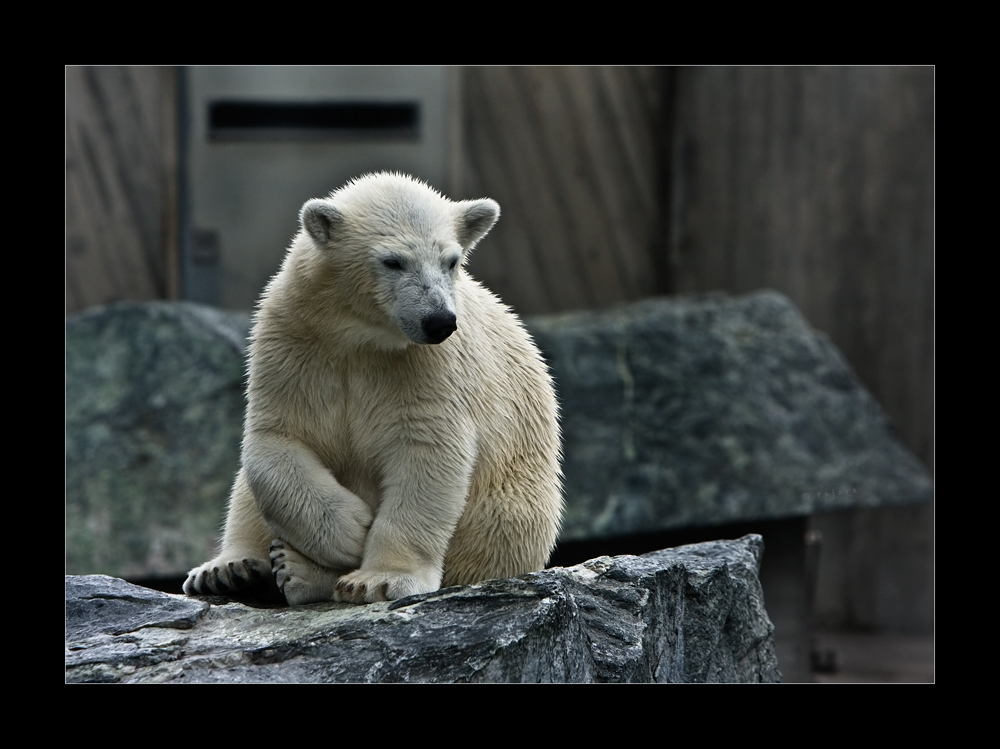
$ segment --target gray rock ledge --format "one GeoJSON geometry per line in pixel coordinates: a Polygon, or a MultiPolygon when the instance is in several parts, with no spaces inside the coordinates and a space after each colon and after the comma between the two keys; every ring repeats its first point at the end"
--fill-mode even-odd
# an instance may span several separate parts
{"type": "Polygon", "coordinates": [[[327,603],[293,608],[261,608],[220,598],[193,599],[151,591],[107,576],[66,576],[66,682],[696,682],[780,682],[772,638],[773,628],[765,610],[758,574],[764,544],[759,536],[749,535],[739,540],[710,542],[634,556],[599,557],[584,564],[366,606],[327,603]]]}

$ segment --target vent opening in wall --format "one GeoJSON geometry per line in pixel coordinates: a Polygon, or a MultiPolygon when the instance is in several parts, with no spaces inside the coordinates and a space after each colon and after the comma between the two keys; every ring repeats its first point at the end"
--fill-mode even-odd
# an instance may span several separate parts
{"type": "Polygon", "coordinates": [[[413,102],[336,102],[314,103],[233,101],[209,103],[208,131],[210,141],[283,140],[316,140],[350,138],[372,138],[415,139],[419,136],[420,105],[413,102]]]}

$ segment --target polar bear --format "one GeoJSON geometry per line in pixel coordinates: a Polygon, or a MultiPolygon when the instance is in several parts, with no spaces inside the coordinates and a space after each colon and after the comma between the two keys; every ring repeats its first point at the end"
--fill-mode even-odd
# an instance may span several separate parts
{"type": "Polygon", "coordinates": [[[231,492],[221,551],[217,557],[190,572],[183,589],[187,594],[231,593],[258,583],[279,588],[290,605],[329,600],[359,603],[386,600],[543,569],[554,545],[563,509],[557,404],[547,366],[516,316],[464,270],[470,252],[498,220],[499,206],[489,199],[454,202],[419,180],[397,173],[376,173],[357,178],[325,198],[307,201],[300,212],[301,228],[258,304],[249,349],[248,402],[240,468],[231,492]]]}

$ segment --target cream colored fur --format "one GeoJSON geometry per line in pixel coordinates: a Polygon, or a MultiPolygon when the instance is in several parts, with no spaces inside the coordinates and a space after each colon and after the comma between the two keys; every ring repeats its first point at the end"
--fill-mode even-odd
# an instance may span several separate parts
{"type": "Polygon", "coordinates": [[[496,221],[500,208],[491,200],[452,202],[412,177],[381,173],[357,179],[324,199],[306,202],[301,215],[302,228],[260,300],[250,345],[248,400],[241,468],[233,486],[221,554],[191,572],[183,588],[189,594],[226,593],[272,579],[291,605],[325,600],[369,602],[434,591],[440,587],[522,574],[543,568],[554,544],[562,511],[557,410],[551,380],[535,346],[513,313],[463,270],[469,253],[496,221]]]}

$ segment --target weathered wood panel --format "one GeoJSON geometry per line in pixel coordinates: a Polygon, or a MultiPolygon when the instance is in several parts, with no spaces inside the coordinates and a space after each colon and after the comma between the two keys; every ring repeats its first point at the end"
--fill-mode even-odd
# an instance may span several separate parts
{"type": "Polygon", "coordinates": [[[498,201],[504,214],[483,248],[470,263],[472,273],[521,313],[541,313],[606,306],[664,292],[665,284],[654,250],[663,245],[660,215],[662,69],[630,67],[473,67],[462,69],[463,154],[457,189],[461,197],[492,197],[498,201]]]}
{"type": "Polygon", "coordinates": [[[66,314],[94,305],[125,299],[136,300],[175,298],[177,293],[176,224],[177,156],[176,111],[176,71],[168,67],[94,67],[72,66],[66,68],[66,182],[67,230],[66,263],[66,314]]]}
{"type": "MultiPolygon", "coordinates": [[[[677,77],[672,156],[670,255],[672,277],[678,292],[718,289],[740,293],[764,287],[777,288],[794,300],[814,326],[828,333],[887,411],[905,444],[933,469],[933,392],[934,72],[932,68],[851,67],[837,68],[680,68],[677,77]]],[[[821,583],[820,606],[840,610],[841,624],[926,629],[932,626],[931,586],[933,565],[932,507],[861,512],[817,521],[828,538],[826,559],[841,559],[821,583]]]]}

